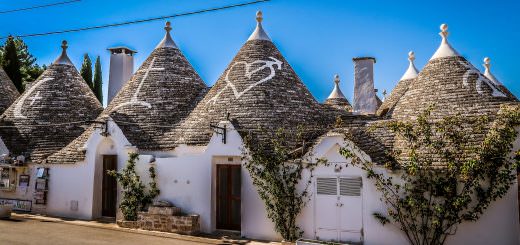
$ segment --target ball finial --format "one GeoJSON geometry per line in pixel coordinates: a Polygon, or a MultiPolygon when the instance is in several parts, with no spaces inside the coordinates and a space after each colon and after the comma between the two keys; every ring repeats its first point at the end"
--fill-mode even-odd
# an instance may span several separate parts
{"type": "Polygon", "coordinates": [[[256,16],[257,23],[258,21],[259,23],[262,22],[263,18],[263,14],[262,11],[257,11],[256,16]]]}
{"type": "Polygon", "coordinates": [[[490,58],[489,57],[485,57],[483,61],[484,61],[485,64],[490,64],[490,58]]]}
{"type": "Polygon", "coordinates": [[[167,21],[165,26],[164,29],[168,32],[172,30],[171,23],[170,21],[167,21]]]}
{"type": "Polygon", "coordinates": [[[66,49],[68,48],[68,43],[65,39],[64,41],[63,39],[61,47],[65,50],[66,49]]]}
{"type": "Polygon", "coordinates": [[[441,32],[439,33],[444,39],[447,38],[448,34],[449,34],[448,31],[448,25],[446,24],[441,24],[440,28],[441,32]]]}
{"type": "Polygon", "coordinates": [[[412,51],[411,50],[408,54],[408,59],[411,63],[412,62],[415,60],[415,53],[412,51]]]}
{"type": "Polygon", "coordinates": [[[338,74],[335,74],[334,78],[334,82],[337,84],[341,83],[340,82],[340,78],[338,74]]]}

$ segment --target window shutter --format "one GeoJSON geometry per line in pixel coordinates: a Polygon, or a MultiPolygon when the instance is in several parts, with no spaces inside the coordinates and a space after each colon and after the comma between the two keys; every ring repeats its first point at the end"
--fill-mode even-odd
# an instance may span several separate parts
{"type": "Polygon", "coordinates": [[[361,193],[362,179],[358,177],[356,178],[340,178],[340,195],[345,196],[360,196],[361,193]]]}
{"type": "Polygon", "coordinates": [[[335,178],[317,178],[317,194],[320,195],[337,195],[337,179],[335,178]]]}

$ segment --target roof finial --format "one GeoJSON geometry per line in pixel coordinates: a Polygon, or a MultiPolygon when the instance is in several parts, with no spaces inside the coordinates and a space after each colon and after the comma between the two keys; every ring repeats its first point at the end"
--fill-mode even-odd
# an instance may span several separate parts
{"type": "Polygon", "coordinates": [[[156,48],[177,48],[176,44],[175,43],[171,37],[170,32],[172,30],[171,23],[170,21],[167,21],[165,25],[164,29],[166,32],[165,36],[164,37],[160,43],[158,44],[156,48]]]}
{"type": "Polygon", "coordinates": [[[337,74],[335,74],[334,77],[334,84],[335,82],[334,88],[330,95],[329,95],[328,99],[335,99],[339,98],[342,99],[346,98],[339,87],[340,79],[339,75],[337,74]]]}
{"type": "Polygon", "coordinates": [[[412,51],[411,50],[408,54],[408,60],[411,62],[409,63],[413,63],[415,59],[415,53],[412,51]]]}
{"type": "Polygon", "coordinates": [[[171,23],[170,21],[167,21],[165,27],[164,28],[168,33],[172,30],[171,23]]]}
{"type": "Polygon", "coordinates": [[[66,40],[63,40],[62,43],[61,48],[62,46],[63,51],[66,51],[67,47],[68,49],[68,44],[66,40]]]}
{"type": "Polygon", "coordinates": [[[441,32],[439,33],[443,39],[444,43],[446,41],[447,37],[449,34],[448,29],[448,25],[443,23],[444,24],[441,24],[440,28],[441,32]]]}
{"type": "Polygon", "coordinates": [[[271,41],[271,40],[262,27],[263,15],[262,11],[257,11],[256,16],[257,24],[256,28],[249,38],[248,37],[248,41],[251,40],[264,40],[271,41]]]}
{"type": "Polygon", "coordinates": [[[491,66],[490,61],[491,61],[489,57],[485,57],[483,61],[484,61],[484,64],[483,64],[485,68],[484,76],[490,80],[496,85],[501,86],[503,86],[501,82],[491,73],[490,68],[491,66]]]}
{"type": "Polygon", "coordinates": [[[411,50],[408,54],[409,66],[407,70],[400,80],[412,79],[417,77],[419,72],[415,66],[414,62],[415,58],[415,53],[412,51],[411,50]]]}
{"type": "Polygon", "coordinates": [[[61,55],[55,60],[53,64],[71,65],[73,65],[72,63],[68,57],[67,52],[68,44],[66,40],[63,40],[61,45],[62,51],[61,55]]]}
{"type": "Polygon", "coordinates": [[[258,23],[261,23],[263,19],[263,15],[262,11],[257,11],[256,15],[256,19],[258,23]]]}
{"type": "Polygon", "coordinates": [[[449,34],[448,29],[448,25],[446,24],[441,24],[440,28],[441,32],[439,34],[442,38],[441,44],[435,53],[430,60],[432,59],[444,57],[459,56],[460,56],[451,46],[448,42],[447,38],[449,34]]]}
{"type": "Polygon", "coordinates": [[[490,66],[491,66],[490,62],[490,58],[489,57],[485,57],[483,61],[484,61],[484,63],[485,71],[488,72],[490,71],[490,66]]]}

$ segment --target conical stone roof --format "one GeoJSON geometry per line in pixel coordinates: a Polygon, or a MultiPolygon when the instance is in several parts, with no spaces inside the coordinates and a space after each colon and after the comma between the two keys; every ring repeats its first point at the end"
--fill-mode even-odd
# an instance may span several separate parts
{"type": "Polygon", "coordinates": [[[340,81],[339,76],[340,75],[335,75],[334,80],[334,89],[325,101],[324,105],[328,105],[341,110],[352,111],[352,106],[342,92],[339,86],[340,81]]]}
{"type": "Polygon", "coordinates": [[[409,66],[407,70],[395,87],[391,92],[389,96],[385,98],[375,115],[384,116],[391,116],[395,107],[395,106],[408,89],[413,80],[417,78],[419,72],[414,63],[415,57],[414,52],[410,51],[408,55],[409,66]]]}
{"type": "Polygon", "coordinates": [[[161,149],[159,138],[186,117],[193,109],[207,91],[207,87],[203,81],[176,45],[170,35],[170,22],[167,21],[165,37],[132,77],[123,87],[103,113],[104,116],[110,116],[122,130],[129,141],[140,149],[161,149]]]}
{"type": "MultiPolygon", "coordinates": [[[[208,90],[206,85],[179,49],[171,37],[170,33],[171,29],[170,22],[166,22],[166,33],[163,39],[126,84],[122,88],[96,121],[102,122],[112,118],[133,146],[137,146],[141,150],[163,150],[164,146],[161,141],[163,134],[179,124],[192,110],[208,90]]],[[[48,162],[57,162],[63,164],[73,164],[84,159],[85,155],[81,150],[91,135],[95,132],[93,124],[86,132],[57,153],[48,158],[48,162]]]]}
{"type": "Polygon", "coordinates": [[[173,148],[180,144],[197,145],[206,145],[209,141],[213,132],[210,125],[227,119],[227,115],[238,131],[243,135],[250,132],[256,135],[259,140],[267,140],[268,136],[261,132],[266,130],[270,132],[283,127],[287,130],[296,130],[296,126],[303,126],[308,134],[317,128],[325,128],[321,114],[323,106],[318,103],[313,97],[280,52],[268,37],[261,25],[262,18],[261,11],[257,15],[258,24],[255,31],[233,59],[219,79],[180,127],[167,134],[165,139],[173,148]]]}
{"type": "Polygon", "coordinates": [[[45,71],[38,79],[26,87],[25,91],[5,112],[0,118],[0,137],[13,155],[24,154],[28,156],[32,162],[38,162],[67,145],[74,139],[83,133],[85,127],[90,125],[90,121],[95,119],[102,110],[102,106],[66,55],[67,42],[63,41],[61,56],[51,65],[45,71]]]}
{"type": "Polygon", "coordinates": [[[9,78],[3,69],[0,66],[0,115],[14,102],[19,95],[20,95],[15,86],[9,78]]]}
{"type": "Polygon", "coordinates": [[[439,48],[432,58],[418,75],[416,79],[412,80],[406,91],[396,104],[392,114],[392,118],[406,120],[414,118],[432,105],[435,107],[432,113],[432,118],[441,118],[446,116],[459,114],[463,116],[494,115],[498,112],[501,104],[517,101],[507,96],[505,92],[503,91],[479,71],[468,61],[454,50],[447,41],[447,25],[441,26],[443,40],[439,48]]]}

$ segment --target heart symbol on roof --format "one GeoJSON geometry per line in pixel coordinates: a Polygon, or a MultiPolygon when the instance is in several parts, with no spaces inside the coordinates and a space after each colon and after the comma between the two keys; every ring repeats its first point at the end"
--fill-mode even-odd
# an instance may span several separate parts
{"type": "Polygon", "coordinates": [[[225,77],[226,85],[225,87],[221,89],[218,93],[207,102],[208,103],[212,102],[214,104],[220,95],[225,89],[229,87],[232,89],[235,99],[239,99],[242,95],[246,93],[255,87],[272,79],[276,74],[276,69],[281,70],[283,62],[273,57],[269,57],[270,60],[256,60],[250,63],[243,61],[235,62],[228,70],[225,77]],[[257,81],[251,84],[241,91],[237,87],[230,79],[229,76],[231,72],[237,65],[243,65],[245,68],[245,77],[249,79],[256,73],[261,71],[269,67],[270,72],[268,76],[257,81]],[[259,64],[264,64],[254,69],[252,68],[259,64]]]}

